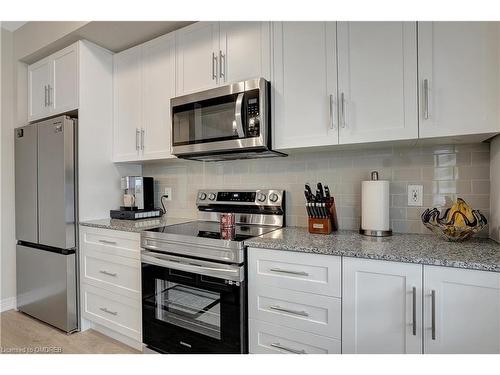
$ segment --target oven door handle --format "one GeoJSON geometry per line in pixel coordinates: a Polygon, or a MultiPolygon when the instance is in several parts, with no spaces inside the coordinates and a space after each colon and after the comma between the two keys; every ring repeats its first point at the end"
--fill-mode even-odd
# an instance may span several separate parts
{"type": "Polygon", "coordinates": [[[196,260],[197,264],[190,263],[186,263],[184,258],[177,257],[168,255],[164,255],[147,251],[143,251],[141,257],[142,262],[148,264],[155,265],[171,269],[183,271],[208,276],[239,282],[243,281],[244,274],[241,266],[227,265],[227,267],[213,265],[215,263],[196,260]]]}
{"type": "Polygon", "coordinates": [[[239,93],[235,104],[235,123],[236,129],[235,129],[237,133],[239,138],[245,138],[245,135],[243,125],[242,112],[244,93],[239,93]]]}

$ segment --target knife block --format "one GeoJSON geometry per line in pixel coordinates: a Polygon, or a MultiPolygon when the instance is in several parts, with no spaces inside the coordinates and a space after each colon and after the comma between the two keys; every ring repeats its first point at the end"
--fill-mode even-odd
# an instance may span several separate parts
{"type": "Polygon", "coordinates": [[[334,199],[333,197],[326,203],[326,207],[329,213],[329,217],[325,218],[320,218],[308,217],[308,227],[309,233],[318,234],[330,234],[334,231],[338,230],[338,223],[334,199]]]}

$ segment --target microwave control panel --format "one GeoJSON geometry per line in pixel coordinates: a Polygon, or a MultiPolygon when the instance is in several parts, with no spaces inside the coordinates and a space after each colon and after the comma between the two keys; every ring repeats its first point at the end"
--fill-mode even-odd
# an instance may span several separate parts
{"type": "Polygon", "coordinates": [[[258,90],[254,90],[256,91],[249,92],[247,96],[246,104],[247,124],[247,137],[258,137],[260,134],[260,119],[259,114],[260,116],[259,110],[260,106],[259,103],[258,90]]]}

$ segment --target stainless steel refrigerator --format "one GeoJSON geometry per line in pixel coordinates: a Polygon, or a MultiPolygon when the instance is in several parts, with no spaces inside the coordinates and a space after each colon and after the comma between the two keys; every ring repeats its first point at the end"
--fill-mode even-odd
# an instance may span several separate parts
{"type": "Polygon", "coordinates": [[[18,310],[23,312],[67,332],[78,330],[77,263],[77,233],[76,226],[77,204],[77,128],[77,121],[67,116],[62,116],[31,124],[15,129],[16,236],[18,241],[16,250],[17,304],[18,310]]]}

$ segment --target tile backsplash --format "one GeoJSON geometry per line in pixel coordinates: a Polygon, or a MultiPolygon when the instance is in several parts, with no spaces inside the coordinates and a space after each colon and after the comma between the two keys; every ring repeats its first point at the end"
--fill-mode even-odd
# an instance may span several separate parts
{"type": "Polygon", "coordinates": [[[343,150],[297,153],[281,158],[215,162],[180,161],[152,162],[143,165],[143,175],[155,177],[156,205],[165,187],[172,187],[172,200],[166,203],[169,214],[174,217],[196,218],[195,202],[197,190],[204,188],[274,188],[287,190],[287,226],[308,226],[303,193],[305,181],[315,185],[319,181],[329,186],[336,202],[340,228],[358,230],[360,223],[361,181],[369,179],[370,171],[377,170],[381,179],[389,180],[391,199],[390,217],[393,231],[403,233],[431,233],[421,224],[420,216],[424,209],[430,207],[449,207],[458,196],[464,199],[475,209],[479,209],[488,219],[489,215],[489,153],[489,143],[458,145],[421,146],[402,148],[391,147],[361,150],[343,150]],[[407,184],[422,184],[424,190],[423,207],[408,207],[407,202],[407,184]]]}

